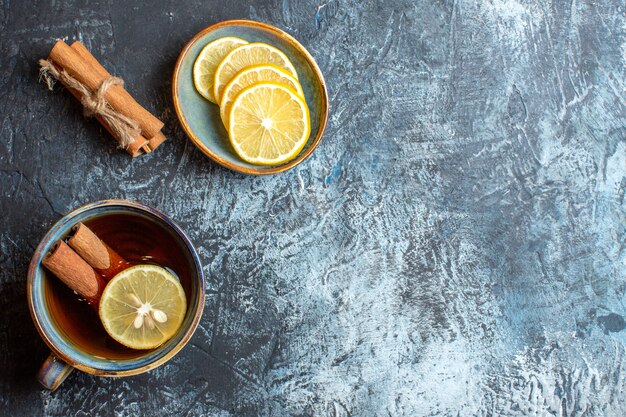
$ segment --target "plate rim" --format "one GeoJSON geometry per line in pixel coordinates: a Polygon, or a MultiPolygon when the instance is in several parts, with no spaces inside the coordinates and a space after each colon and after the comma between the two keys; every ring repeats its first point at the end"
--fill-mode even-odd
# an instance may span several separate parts
{"type": "Polygon", "coordinates": [[[315,60],[305,47],[294,38],[286,32],[272,25],[263,22],[241,19],[223,21],[209,26],[196,33],[186,44],[179,55],[176,63],[172,79],[172,93],[176,115],[189,139],[207,156],[215,162],[227,168],[240,173],[255,175],[270,175],[286,171],[298,165],[308,159],[321,142],[327,125],[329,110],[329,99],[325,80],[322,73],[315,60]],[[322,116],[316,136],[307,148],[294,159],[285,164],[268,168],[256,168],[237,165],[221,157],[204,144],[191,128],[183,114],[178,91],[178,81],[183,61],[191,47],[201,38],[207,34],[219,29],[232,26],[246,26],[268,31],[284,40],[301,53],[312,69],[321,87],[322,93],[322,116]]]}

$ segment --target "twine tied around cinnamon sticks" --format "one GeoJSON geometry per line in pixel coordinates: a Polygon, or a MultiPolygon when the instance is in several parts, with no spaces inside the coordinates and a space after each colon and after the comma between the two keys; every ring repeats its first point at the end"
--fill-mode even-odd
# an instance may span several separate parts
{"type": "Polygon", "coordinates": [[[136,102],[132,96],[124,89],[122,79],[111,75],[86,48],[83,44],[77,41],[70,45],[59,39],[53,47],[47,59],[40,60],[40,80],[44,80],[50,90],[57,80],[74,96],[83,104],[85,116],[94,116],[117,141],[119,145],[134,157],[144,153],[150,153],[167,139],[161,131],[164,125],[161,121],[136,102]]]}
{"type": "Polygon", "coordinates": [[[60,81],[66,86],[77,91],[81,97],[80,101],[84,108],[84,113],[86,117],[91,117],[95,115],[101,116],[109,125],[119,139],[119,146],[124,149],[128,148],[134,141],[141,131],[136,121],[114,110],[107,102],[105,95],[109,88],[115,85],[119,85],[123,87],[124,82],[120,77],[110,76],[105,78],[98,89],[94,92],[90,91],[86,86],[71,76],[63,69],[59,70],[50,60],[39,59],[40,69],[40,79],[44,80],[51,91],[56,80],[60,81]]]}

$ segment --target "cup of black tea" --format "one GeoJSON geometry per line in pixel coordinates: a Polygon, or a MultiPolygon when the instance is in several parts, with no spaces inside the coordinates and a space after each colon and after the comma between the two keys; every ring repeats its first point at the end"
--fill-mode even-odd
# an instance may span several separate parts
{"type": "MultiPolygon", "coordinates": [[[[155,368],[165,363],[181,350],[190,339],[198,325],[204,308],[205,284],[201,265],[196,249],[181,228],[167,215],[142,203],[126,200],[105,200],[88,204],[73,211],[62,218],[48,231],[35,251],[29,267],[27,281],[27,296],[31,315],[39,333],[52,352],[44,362],[37,376],[40,383],[46,388],[52,390],[56,389],[74,368],[94,375],[115,377],[135,375],[155,368]],[[129,265],[154,265],[167,271],[184,293],[186,311],[182,311],[180,326],[167,341],[157,347],[149,349],[132,349],[116,341],[104,327],[98,312],[99,298],[82,297],[83,287],[68,285],[44,266],[45,260],[60,244],[66,246],[77,226],[82,224],[86,226],[116,254],[123,258],[129,265]]],[[[163,313],[149,315],[140,324],[160,324],[151,319],[163,320],[163,313]]],[[[71,267],[66,275],[80,274],[79,267],[71,267]]],[[[106,280],[100,280],[99,271],[96,267],[94,275],[106,287],[106,280]]]]}

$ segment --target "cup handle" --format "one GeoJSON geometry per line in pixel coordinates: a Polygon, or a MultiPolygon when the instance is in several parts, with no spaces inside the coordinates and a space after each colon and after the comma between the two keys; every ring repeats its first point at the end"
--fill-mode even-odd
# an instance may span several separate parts
{"type": "Polygon", "coordinates": [[[37,377],[38,382],[45,388],[51,391],[56,390],[72,371],[74,368],[69,365],[57,357],[55,354],[51,353],[42,365],[38,372],[37,377]]]}

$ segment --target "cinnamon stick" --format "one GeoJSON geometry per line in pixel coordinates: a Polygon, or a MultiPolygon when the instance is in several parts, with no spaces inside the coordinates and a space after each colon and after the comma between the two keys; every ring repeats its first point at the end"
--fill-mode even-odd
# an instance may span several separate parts
{"type": "Polygon", "coordinates": [[[72,229],[72,234],[68,242],[69,246],[75,250],[89,265],[107,281],[111,279],[120,272],[132,265],[122,257],[105,243],[86,226],[82,223],[80,223],[72,229]]]}
{"type": "MultiPolygon", "coordinates": [[[[163,128],[163,123],[135,101],[130,94],[119,85],[109,87],[104,96],[110,106],[118,112],[131,119],[135,120],[138,124],[144,137],[151,138],[155,136],[163,128]]],[[[100,72],[93,70],[91,65],[84,59],[73,49],[63,41],[59,39],[52,49],[49,55],[49,59],[64,69],[73,77],[92,91],[96,91],[107,77],[100,72]]]]}
{"type": "MultiPolygon", "coordinates": [[[[142,151],[149,154],[167,139],[162,132],[159,132],[152,137],[148,139],[141,135],[136,138],[134,143],[129,146],[127,150],[133,157],[139,155],[142,151]]],[[[93,70],[100,77],[106,78],[112,76],[98,61],[83,44],[77,41],[72,43],[71,47],[93,70]]],[[[114,136],[115,135],[111,128],[99,117],[98,119],[109,132],[114,136]]]]}
{"type": "Polygon", "coordinates": [[[167,138],[165,136],[161,131],[154,136],[148,140],[148,144],[147,144],[141,148],[147,153],[151,153],[153,151],[164,142],[165,142],[167,138]]]}
{"type": "Polygon", "coordinates": [[[88,303],[97,309],[102,292],[106,285],[102,279],[86,261],[82,258],[63,241],[58,241],[52,248],[42,261],[42,264],[48,269],[71,289],[87,300],[88,303]]]}
{"type": "MultiPolygon", "coordinates": [[[[149,146],[149,141],[141,135],[139,135],[132,144],[125,149],[132,157],[136,157],[142,154],[142,150],[144,146],[149,146]]],[[[116,134],[106,121],[100,116],[96,114],[96,118],[109,133],[113,136],[119,141],[116,134]]],[[[65,85],[66,89],[80,102],[83,96],[77,91],[65,85]]]]}

